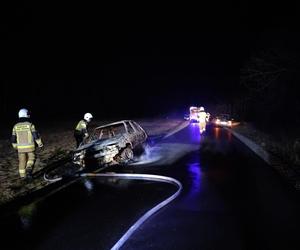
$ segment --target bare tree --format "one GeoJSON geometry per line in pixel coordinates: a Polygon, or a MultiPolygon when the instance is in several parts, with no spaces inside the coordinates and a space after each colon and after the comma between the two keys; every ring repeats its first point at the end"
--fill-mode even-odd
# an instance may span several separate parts
{"type": "Polygon", "coordinates": [[[249,92],[250,96],[258,94],[263,92],[267,88],[275,82],[283,73],[283,72],[287,71],[286,64],[286,57],[282,54],[275,50],[269,50],[262,53],[258,56],[254,56],[250,58],[250,59],[241,70],[241,74],[240,78],[241,82],[246,88],[249,92]]]}

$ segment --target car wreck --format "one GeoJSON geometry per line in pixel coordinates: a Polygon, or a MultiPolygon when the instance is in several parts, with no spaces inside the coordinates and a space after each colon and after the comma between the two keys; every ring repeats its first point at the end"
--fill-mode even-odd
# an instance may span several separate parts
{"type": "Polygon", "coordinates": [[[145,145],[147,138],[147,134],[139,124],[131,120],[124,120],[97,127],[96,127],[88,139],[79,146],[73,153],[73,163],[78,164],[84,167],[90,164],[110,165],[119,164],[125,164],[134,158],[134,154],[141,151],[145,145]]]}

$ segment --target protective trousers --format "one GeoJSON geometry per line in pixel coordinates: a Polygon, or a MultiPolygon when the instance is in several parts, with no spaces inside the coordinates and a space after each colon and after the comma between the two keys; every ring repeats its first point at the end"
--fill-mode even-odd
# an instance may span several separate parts
{"type": "Polygon", "coordinates": [[[199,125],[200,129],[200,133],[204,132],[206,129],[206,122],[200,122],[199,125]]]}
{"type": "Polygon", "coordinates": [[[79,134],[75,133],[74,135],[76,142],[76,147],[78,148],[81,143],[83,142],[84,138],[81,134],[79,134]]]}
{"type": "Polygon", "coordinates": [[[19,164],[19,173],[21,178],[26,177],[26,171],[32,171],[35,160],[35,153],[33,152],[18,152],[19,164]]]}

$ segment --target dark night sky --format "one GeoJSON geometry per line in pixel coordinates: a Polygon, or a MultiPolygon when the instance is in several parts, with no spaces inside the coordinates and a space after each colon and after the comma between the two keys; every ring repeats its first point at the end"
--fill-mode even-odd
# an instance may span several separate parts
{"type": "Polygon", "coordinates": [[[209,8],[188,6],[140,6],[114,6],[92,5],[82,2],[69,5],[51,2],[43,3],[25,2],[19,6],[12,6],[1,27],[3,36],[5,54],[1,59],[4,66],[1,82],[9,95],[0,96],[6,105],[7,117],[14,116],[20,107],[29,107],[37,117],[76,117],[87,111],[93,112],[100,117],[116,116],[114,117],[143,116],[172,111],[193,104],[209,104],[222,100],[226,101],[239,94],[239,71],[242,64],[252,52],[259,48],[268,34],[296,33],[293,5],[286,8],[272,4],[272,9],[268,6],[245,4],[232,6],[222,6],[209,8]]]}

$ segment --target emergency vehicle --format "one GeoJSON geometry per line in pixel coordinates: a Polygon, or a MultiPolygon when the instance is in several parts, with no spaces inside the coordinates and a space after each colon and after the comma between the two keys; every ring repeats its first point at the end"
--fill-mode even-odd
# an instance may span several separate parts
{"type": "Polygon", "coordinates": [[[192,106],[191,108],[190,106],[190,113],[189,118],[190,122],[199,122],[199,114],[200,110],[199,107],[192,106]]]}

